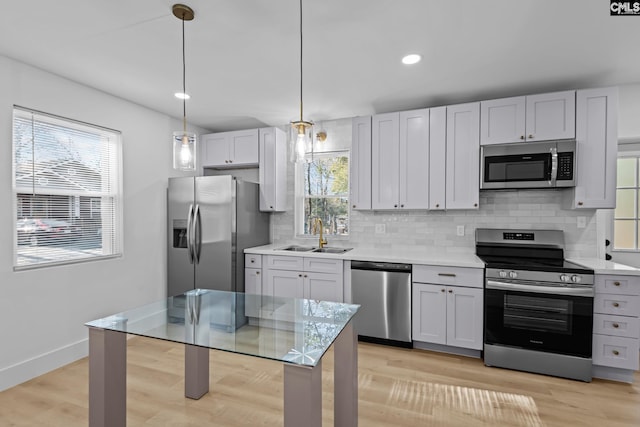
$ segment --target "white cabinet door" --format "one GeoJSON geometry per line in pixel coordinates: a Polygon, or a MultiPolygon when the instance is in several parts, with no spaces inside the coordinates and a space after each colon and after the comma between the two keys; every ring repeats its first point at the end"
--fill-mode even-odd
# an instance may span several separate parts
{"type": "Polygon", "coordinates": [[[373,116],[372,125],[372,209],[398,209],[399,200],[399,113],[388,113],[373,116]]]}
{"type": "Polygon", "coordinates": [[[480,102],[461,104],[447,107],[446,182],[446,209],[478,209],[479,203],[479,164],[480,160],[479,133],[480,102]]]}
{"type": "Polygon", "coordinates": [[[254,129],[248,130],[229,132],[229,163],[233,165],[239,165],[258,164],[259,158],[258,129],[254,129]]]}
{"type": "Polygon", "coordinates": [[[429,139],[429,209],[434,210],[444,210],[446,207],[446,188],[445,184],[446,176],[446,107],[430,108],[429,123],[429,130],[430,134],[429,139]]]}
{"type": "Polygon", "coordinates": [[[245,268],[245,293],[249,294],[253,294],[260,295],[263,293],[262,288],[262,280],[261,269],[251,268],[245,268]]]}
{"type": "Polygon", "coordinates": [[[429,109],[400,112],[400,120],[399,127],[400,136],[399,145],[399,207],[406,209],[429,209],[429,201],[429,109]]]}
{"type": "Polygon", "coordinates": [[[559,92],[526,96],[526,138],[527,142],[559,139],[572,139],[575,137],[576,121],[576,91],[565,91],[559,92]]]}
{"type": "Polygon", "coordinates": [[[485,145],[516,142],[525,140],[525,133],[526,107],[525,96],[508,98],[485,101],[481,101],[481,110],[480,117],[481,123],[480,128],[481,132],[480,139],[480,144],[485,145]]]}
{"type": "Polygon", "coordinates": [[[482,350],[483,346],[483,289],[459,287],[447,287],[447,345],[472,349],[482,350]]]}
{"type": "Polygon", "coordinates": [[[284,211],[286,210],[287,159],[286,154],[286,137],[285,132],[277,128],[263,128],[259,130],[259,172],[260,194],[260,210],[269,212],[284,211]]]}
{"type": "Polygon", "coordinates": [[[271,296],[299,298],[304,298],[304,281],[302,272],[285,270],[274,270],[268,269],[266,275],[266,282],[263,287],[265,295],[271,296]]]}
{"type": "Polygon", "coordinates": [[[202,135],[201,140],[201,151],[202,165],[203,167],[212,166],[228,166],[228,162],[229,156],[227,139],[224,133],[218,134],[210,134],[202,135]]]}
{"type": "Polygon", "coordinates": [[[413,283],[412,310],[412,339],[416,341],[427,342],[446,345],[447,333],[446,313],[447,307],[446,286],[420,283],[413,283]]]}
{"type": "Polygon", "coordinates": [[[342,276],[328,273],[306,272],[304,274],[304,288],[305,286],[304,298],[316,300],[339,302],[343,302],[343,293],[342,276]]]}
{"type": "Polygon", "coordinates": [[[371,172],[372,162],[372,120],[371,116],[353,118],[352,126],[352,140],[350,164],[350,200],[352,204],[352,209],[359,210],[371,210],[371,192],[372,176],[371,172]]]}
{"type": "Polygon", "coordinates": [[[576,145],[577,157],[576,186],[570,193],[570,206],[574,208],[616,208],[617,135],[618,119],[618,92],[616,87],[609,88],[578,90],[576,94],[576,145]]]}

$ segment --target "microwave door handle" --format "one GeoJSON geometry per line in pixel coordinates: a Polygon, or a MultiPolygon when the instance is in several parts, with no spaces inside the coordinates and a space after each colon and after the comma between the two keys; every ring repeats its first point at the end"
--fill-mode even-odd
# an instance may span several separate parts
{"type": "Polygon", "coordinates": [[[558,172],[558,156],[557,149],[558,148],[554,147],[550,149],[551,153],[551,173],[550,182],[549,180],[550,187],[556,187],[557,176],[558,172]]]}

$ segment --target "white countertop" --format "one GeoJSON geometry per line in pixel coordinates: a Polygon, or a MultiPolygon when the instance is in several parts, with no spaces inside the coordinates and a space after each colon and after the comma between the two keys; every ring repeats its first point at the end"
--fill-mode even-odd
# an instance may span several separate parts
{"type": "Polygon", "coordinates": [[[291,244],[281,243],[267,245],[245,249],[245,253],[249,254],[272,255],[278,255],[331,258],[335,259],[401,263],[476,268],[484,268],[484,264],[475,254],[457,253],[447,253],[441,250],[418,248],[397,248],[389,249],[367,248],[355,248],[349,251],[339,254],[287,251],[279,249],[292,245],[291,244]]]}
{"type": "Polygon", "coordinates": [[[578,264],[586,268],[593,269],[596,274],[629,275],[640,276],[640,269],[611,261],[607,261],[602,259],[592,258],[574,258],[567,260],[578,264]]]}

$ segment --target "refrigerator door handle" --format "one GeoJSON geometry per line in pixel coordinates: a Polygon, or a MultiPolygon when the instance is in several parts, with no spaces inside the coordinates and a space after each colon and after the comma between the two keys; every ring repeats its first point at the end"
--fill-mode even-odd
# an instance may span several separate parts
{"type": "Polygon", "coordinates": [[[193,238],[193,204],[190,204],[188,213],[187,226],[187,247],[189,259],[190,264],[194,264],[193,238]]]}
{"type": "Polygon", "coordinates": [[[195,263],[199,264],[201,249],[202,242],[201,219],[200,212],[200,208],[199,204],[196,205],[194,216],[194,241],[195,263]]]}

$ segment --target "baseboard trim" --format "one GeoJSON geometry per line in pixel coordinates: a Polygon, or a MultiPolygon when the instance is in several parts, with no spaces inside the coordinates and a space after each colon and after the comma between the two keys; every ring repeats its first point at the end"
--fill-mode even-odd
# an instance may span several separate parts
{"type": "Polygon", "coordinates": [[[48,352],[7,367],[0,369],[0,392],[32,379],[82,358],[88,356],[88,339],[84,339],[68,345],[48,352]]]}

